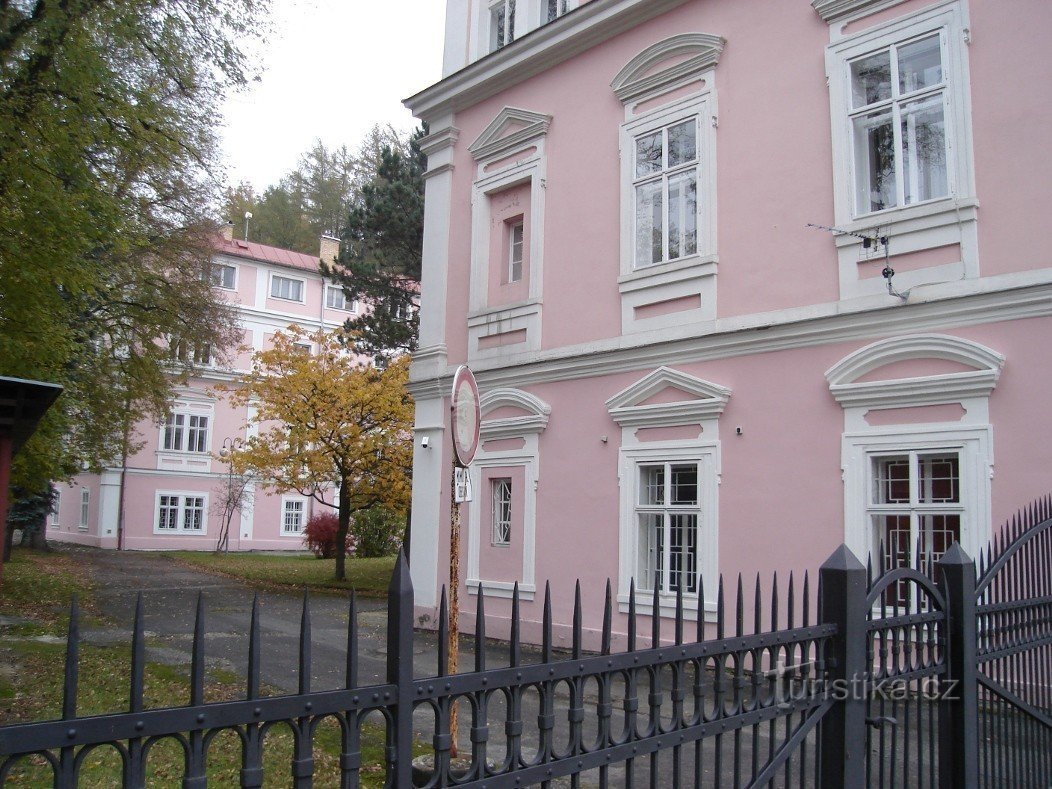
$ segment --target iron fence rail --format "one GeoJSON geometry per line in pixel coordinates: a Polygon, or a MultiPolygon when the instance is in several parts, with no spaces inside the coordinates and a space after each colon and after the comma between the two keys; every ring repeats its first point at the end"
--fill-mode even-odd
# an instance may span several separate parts
{"type": "Polygon", "coordinates": [[[118,754],[123,787],[144,787],[151,755],[160,743],[175,742],[183,755],[183,787],[207,786],[209,756],[222,734],[233,731],[241,750],[240,787],[264,785],[263,757],[271,731],[284,725],[293,733],[289,781],[297,789],[313,786],[318,729],[333,722],[339,729],[339,784],[356,788],[362,779],[362,726],[374,718],[386,729],[385,786],[517,787],[594,777],[599,785],[700,786],[1049,786],[1052,782],[1052,508],[1047,499],[1015,519],[982,558],[978,579],[975,565],[956,544],[935,564],[911,568],[866,568],[842,545],[820,569],[816,610],[806,574],[799,595],[793,575],[781,592],[776,575],[764,593],[759,577],[750,595],[740,576],[728,595],[718,579],[714,622],[706,622],[704,590],[695,616],[688,620],[680,590],[670,632],[663,638],[661,617],[649,616],[650,633],[641,636],[634,586],[629,596],[626,651],[612,651],[613,599],[607,584],[599,653],[584,652],[580,584],[575,591],[570,650],[554,651],[551,591],[545,586],[539,662],[523,662],[518,588],[513,591],[506,662],[487,665],[484,592],[477,596],[474,666],[464,673],[448,673],[448,614],[443,591],[435,675],[413,677],[413,593],[406,560],[399,556],[388,592],[387,671],[386,682],[359,686],[357,605],[353,593],[348,603],[344,688],[312,690],[311,602],[304,596],[298,643],[298,693],[265,697],[261,677],[262,636],[259,599],[253,601],[249,624],[245,698],[205,704],[206,601],[197,598],[187,706],[147,709],[144,703],[146,640],[142,597],[137,600],[131,636],[129,703],[126,712],[78,716],[80,620],[76,599],[70,607],[61,719],[0,727],[0,788],[35,756],[59,787],[76,787],[82,766],[100,748],[118,754]],[[433,769],[413,782],[413,745],[430,752],[433,769]],[[458,705],[464,709],[459,741],[450,732],[451,712],[458,705]]]}

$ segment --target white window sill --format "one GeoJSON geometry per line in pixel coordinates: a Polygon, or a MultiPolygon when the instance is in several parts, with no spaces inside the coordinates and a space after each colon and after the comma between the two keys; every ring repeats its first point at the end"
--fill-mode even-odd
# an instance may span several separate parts
{"type": "Polygon", "coordinates": [[[718,257],[714,254],[695,255],[668,262],[640,268],[618,278],[619,292],[626,293],[704,276],[710,276],[716,273],[718,257]]]}
{"type": "Polygon", "coordinates": [[[206,530],[185,530],[179,529],[167,530],[169,529],[159,530],[155,529],[153,533],[159,536],[207,536],[206,530]]]}
{"type": "MultiPolygon", "coordinates": [[[[637,591],[635,596],[636,614],[649,615],[653,612],[653,591],[637,591]]],[[[659,600],[660,615],[664,618],[673,618],[676,613],[676,594],[660,594],[659,600]]],[[[689,612],[693,613],[695,619],[699,607],[697,594],[683,594],[683,609],[685,613],[689,612]]],[[[704,606],[706,621],[715,621],[716,611],[716,602],[707,600],[704,606]]],[[[629,613],[630,596],[626,594],[617,595],[618,610],[622,613],[629,613]]],[[[693,617],[684,617],[689,620],[693,617]]]]}
{"type": "Polygon", "coordinates": [[[468,326],[484,325],[492,322],[494,318],[503,319],[532,315],[538,311],[541,301],[537,298],[490,307],[468,314],[468,326]]]}
{"type": "MultiPolygon", "coordinates": [[[[979,202],[975,197],[954,199],[944,198],[863,215],[838,228],[849,233],[871,230],[875,228],[886,229],[893,229],[894,233],[925,230],[963,221],[975,221],[979,202]]],[[[861,243],[861,239],[848,235],[835,235],[837,247],[856,246],[861,243]]]]}
{"type": "Polygon", "coordinates": [[[268,297],[273,300],[286,302],[291,303],[300,304],[304,304],[306,303],[304,299],[294,299],[271,295],[268,297]]]}
{"type": "MultiPolygon", "coordinates": [[[[468,593],[476,596],[481,588],[486,597],[512,599],[514,592],[514,583],[482,580],[470,578],[465,581],[468,593]]],[[[532,584],[519,583],[519,599],[526,602],[534,600],[537,588],[532,584]]]]}

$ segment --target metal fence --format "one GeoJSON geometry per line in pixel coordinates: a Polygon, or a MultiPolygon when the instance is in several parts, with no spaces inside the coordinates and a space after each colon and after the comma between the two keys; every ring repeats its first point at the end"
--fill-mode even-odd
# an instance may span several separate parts
{"type": "Polygon", "coordinates": [[[80,768],[96,749],[114,749],[120,758],[123,787],[144,787],[151,753],[160,742],[175,742],[183,753],[183,787],[205,787],[210,750],[223,732],[235,732],[241,751],[240,787],[263,787],[263,753],[274,727],[286,725],[294,736],[288,784],[302,788],[314,784],[316,732],[330,720],[339,725],[339,775],[324,778],[354,788],[362,777],[361,734],[366,719],[380,719],[386,730],[385,785],[395,787],[649,786],[1049,786],[1052,773],[1052,652],[1052,503],[1047,499],[1014,520],[981,559],[982,573],[957,545],[927,567],[866,568],[842,545],[821,568],[815,597],[809,576],[747,589],[741,577],[725,591],[722,577],[716,585],[715,621],[706,626],[704,597],[688,621],[680,592],[670,632],[662,633],[662,617],[638,617],[631,593],[626,652],[611,650],[613,606],[608,584],[599,653],[584,652],[580,585],[575,596],[570,651],[553,650],[551,596],[545,588],[540,662],[523,661],[517,588],[512,605],[506,660],[499,666],[487,666],[484,594],[477,596],[474,670],[448,675],[446,597],[440,613],[437,673],[421,680],[413,677],[413,593],[404,556],[397,561],[389,589],[386,684],[359,686],[356,610],[351,596],[344,689],[311,691],[311,609],[305,599],[299,642],[299,693],[285,696],[262,696],[260,674],[261,640],[258,603],[253,605],[250,627],[245,699],[205,704],[205,611],[199,600],[191,661],[189,706],[144,709],[145,639],[142,602],[137,605],[132,636],[130,708],[121,714],[77,717],[79,624],[75,601],[71,610],[61,720],[0,727],[0,788],[30,758],[47,763],[57,787],[77,787],[80,768]],[[431,753],[431,773],[412,773],[413,744],[431,753]],[[458,744],[449,732],[453,706],[463,709],[458,744]],[[649,624],[649,634],[636,632],[639,621],[649,624]]]}

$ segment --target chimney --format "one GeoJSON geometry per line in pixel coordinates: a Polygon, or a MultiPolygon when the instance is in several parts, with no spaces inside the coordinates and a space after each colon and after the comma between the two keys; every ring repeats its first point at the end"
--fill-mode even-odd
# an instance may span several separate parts
{"type": "Polygon", "coordinates": [[[340,240],[330,235],[322,235],[320,239],[320,259],[326,263],[331,264],[334,259],[338,258],[340,249],[340,240]]]}
{"type": "Polygon", "coordinates": [[[220,227],[220,234],[223,239],[228,242],[233,242],[233,230],[234,226],[232,222],[228,222],[220,227]]]}

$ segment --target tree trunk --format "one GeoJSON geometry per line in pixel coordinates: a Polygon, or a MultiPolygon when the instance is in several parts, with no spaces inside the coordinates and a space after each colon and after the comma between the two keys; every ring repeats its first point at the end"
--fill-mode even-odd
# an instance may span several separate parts
{"type": "Polygon", "coordinates": [[[335,579],[341,581],[346,579],[346,543],[349,527],[351,511],[349,485],[346,480],[341,483],[339,490],[339,504],[338,529],[335,548],[336,553],[335,574],[335,579]]]}

